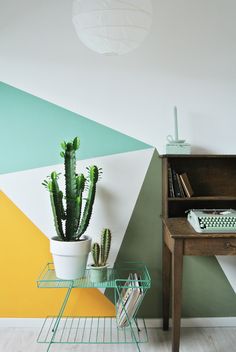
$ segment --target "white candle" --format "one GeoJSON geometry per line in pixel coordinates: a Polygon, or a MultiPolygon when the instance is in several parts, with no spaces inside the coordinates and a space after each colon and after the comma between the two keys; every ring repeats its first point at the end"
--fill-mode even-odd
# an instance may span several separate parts
{"type": "Polygon", "coordinates": [[[174,131],[175,141],[178,141],[178,127],[177,112],[177,108],[175,105],[174,110],[174,131]]]}

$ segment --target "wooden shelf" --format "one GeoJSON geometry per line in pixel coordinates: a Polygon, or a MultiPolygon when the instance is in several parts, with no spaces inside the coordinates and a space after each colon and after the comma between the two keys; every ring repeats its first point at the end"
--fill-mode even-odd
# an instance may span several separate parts
{"type": "Polygon", "coordinates": [[[171,198],[169,196],[168,201],[178,202],[184,201],[216,201],[214,200],[221,201],[219,200],[226,201],[236,201],[236,196],[197,196],[199,197],[195,196],[197,197],[189,197],[181,198],[179,197],[171,198]]]}
{"type": "Polygon", "coordinates": [[[166,218],[181,217],[186,217],[186,211],[193,208],[200,209],[205,208],[224,209],[231,208],[236,209],[236,155],[193,155],[167,155],[162,157],[163,173],[163,187],[162,191],[163,197],[163,215],[166,218]],[[169,197],[168,165],[179,175],[186,173],[194,193],[194,194],[191,198],[185,197],[169,197]]]}

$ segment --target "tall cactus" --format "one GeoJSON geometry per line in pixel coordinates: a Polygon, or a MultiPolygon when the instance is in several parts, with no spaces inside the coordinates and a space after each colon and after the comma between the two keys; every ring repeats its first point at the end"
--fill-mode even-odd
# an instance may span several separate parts
{"type": "Polygon", "coordinates": [[[94,262],[94,266],[96,267],[100,266],[104,266],[106,265],[110,250],[111,244],[111,231],[107,228],[103,230],[101,236],[101,244],[99,245],[98,243],[94,243],[92,247],[92,254],[94,262]]]}
{"type": "Polygon", "coordinates": [[[63,150],[60,154],[64,159],[65,177],[65,196],[66,208],[64,211],[63,198],[63,193],[60,189],[58,184],[59,174],[53,172],[41,183],[49,190],[52,210],[54,219],[54,222],[57,234],[60,240],[67,241],[78,241],[87,229],[91,218],[96,191],[96,185],[99,179],[101,173],[101,169],[98,169],[95,165],[88,167],[88,181],[83,174],[76,174],[76,152],[79,148],[80,144],[80,140],[77,136],[72,142],[62,142],[61,146],[63,150]],[[84,208],[82,217],[81,217],[83,201],[83,193],[85,189],[86,182],[89,182],[89,189],[84,208]]]}

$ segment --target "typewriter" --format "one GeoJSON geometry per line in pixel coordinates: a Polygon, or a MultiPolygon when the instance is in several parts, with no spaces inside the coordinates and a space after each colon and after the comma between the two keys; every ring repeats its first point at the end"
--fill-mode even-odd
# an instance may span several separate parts
{"type": "Polygon", "coordinates": [[[196,232],[203,233],[229,233],[236,232],[236,210],[232,209],[192,209],[188,211],[187,219],[196,232]]]}

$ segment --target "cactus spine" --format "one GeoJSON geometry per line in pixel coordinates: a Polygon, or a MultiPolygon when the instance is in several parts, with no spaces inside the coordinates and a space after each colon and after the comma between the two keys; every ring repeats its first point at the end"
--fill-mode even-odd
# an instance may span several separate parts
{"type": "Polygon", "coordinates": [[[92,254],[94,262],[94,266],[96,267],[100,266],[104,266],[107,264],[107,260],[109,255],[111,244],[111,231],[107,228],[103,230],[101,236],[101,244],[99,245],[98,243],[94,243],[92,247],[92,254]]]}
{"type": "Polygon", "coordinates": [[[64,241],[78,241],[87,229],[91,218],[96,191],[96,185],[99,179],[101,173],[101,169],[99,169],[94,165],[88,168],[89,175],[88,176],[89,188],[87,198],[82,215],[83,194],[87,180],[83,174],[77,175],[76,170],[76,152],[79,148],[80,144],[80,140],[77,136],[72,142],[62,142],[61,146],[63,150],[60,154],[64,159],[65,177],[65,196],[66,210],[64,210],[63,199],[63,193],[60,189],[57,181],[60,175],[54,172],[44,180],[42,184],[49,190],[52,209],[57,236],[64,241]]]}

